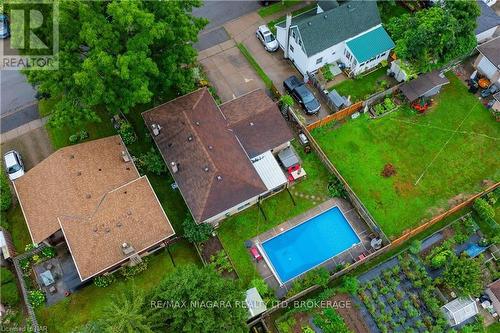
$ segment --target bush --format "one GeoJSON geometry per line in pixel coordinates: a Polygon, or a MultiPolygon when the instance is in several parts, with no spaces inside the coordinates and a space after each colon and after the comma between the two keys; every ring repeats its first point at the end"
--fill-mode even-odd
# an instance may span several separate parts
{"type": "Polygon", "coordinates": [[[146,257],[145,259],[144,257],[140,263],[133,266],[125,266],[120,270],[121,274],[125,279],[129,279],[133,277],[146,270],[148,266],[148,258],[146,257]]]}
{"type": "Polygon", "coordinates": [[[11,190],[8,182],[7,177],[4,172],[0,171],[1,175],[0,176],[0,209],[1,211],[5,211],[9,209],[11,207],[12,203],[12,199],[11,190]]]}
{"type": "Polygon", "coordinates": [[[492,206],[485,200],[481,198],[477,198],[479,199],[476,199],[473,205],[473,208],[480,217],[482,220],[487,221],[494,218],[495,214],[495,212],[492,206]]]}
{"type": "Polygon", "coordinates": [[[210,223],[205,223],[197,224],[189,214],[187,215],[183,223],[184,236],[189,242],[194,243],[201,243],[209,239],[213,232],[213,227],[210,223]]]}
{"type": "Polygon", "coordinates": [[[29,270],[30,266],[30,259],[28,258],[23,258],[19,260],[19,262],[21,269],[25,272],[29,270]]]}
{"type": "Polygon", "coordinates": [[[389,111],[395,108],[396,106],[396,105],[392,100],[392,99],[388,97],[384,99],[384,106],[387,111],[389,111]]]}
{"type": "Polygon", "coordinates": [[[37,307],[41,306],[45,301],[45,294],[40,290],[33,290],[28,292],[28,300],[32,306],[36,308],[37,307]]]}
{"type": "Polygon", "coordinates": [[[382,176],[387,178],[392,176],[396,174],[397,173],[395,167],[390,163],[386,163],[388,164],[385,164],[384,168],[381,173],[382,176]]]}
{"type": "Polygon", "coordinates": [[[275,301],[275,296],[273,290],[269,288],[267,284],[264,280],[260,278],[256,278],[251,281],[250,286],[256,288],[263,299],[265,303],[271,303],[274,299],[275,301]]]}
{"type": "Polygon", "coordinates": [[[166,173],[167,169],[163,159],[159,153],[152,147],[151,150],[141,155],[138,160],[138,166],[141,170],[159,175],[166,173]]]}
{"type": "Polygon", "coordinates": [[[356,294],[359,288],[359,282],[357,279],[357,278],[349,276],[344,276],[344,277],[342,280],[342,285],[344,290],[351,294],[356,294]]]}
{"type": "Polygon", "coordinates": [[[326,287],[328,283],[329,279],[329,273],[326,268],[322,267],[311,270],[306,273],[303,278],[294,281],[291,288],[289,292],[289,296],[296,294],[312,286],[317,285],[324,287],[326,287]]]}
{"type": "Polygon", "coordinates": [[[338,178],[333,175],[331,175],[328,182],[328,192],[330,197],[340,197],[346,199],[348,198],[348,195],[343,184],[338,178]]]}
{"type": "Polygon", "coordinates": [[[46,258],[54,258],[56,256],[56,252],[55,248],[51,247],[44,247],[41,252],[42,256],[46,258]]]}
{"type": "Polygon", "coordinates": [[[84,129],[83,129],[78,132],[79,140],[83,141],[84,140],[88,138],[89,137],[89,133],[84,129]]]}
{"type": "Polygon", "coordinates": [[[106,275],[101,275],[94,278],[94,285],[98,286],[96,287],[104,288],[112,284],[116,279],[114,275],[112,274],[108,274],[106,275]]]}
{"type": "Polygon", "coordinates": [[[38,247],[38,244],[34,243],[29,243],[31,244],[27,244],[25,247],[25,252],[28,252],[33,250],[38,247]]]}
{"type": "Polygon", "coordinates": [[[233,271],[233,268],[231,263],[225,252],[225,251],[222,250],[213,255],[210,258],[210,265],[220,274],[221,274],[225,271],[229,272],[233,271]]]}
{"type": "Polygon", "coordinates": [[[383,105],[381,104],[376,104],[373,108],[377,116],[378,115],[383,115],[381,114],[385,113],[385,109],[383,105]]]}
{"type": "Polygon", "coordinates": [[[323,66],[321,70],[324,78],[325,78],[326,81],[330,81],[334,79],[334,76],[330,69],[330,65],[328,64],[327,64],[323,66]]]}
{"type": "Polygon", "coordinates": [[[14,306],[19,303],[20,297],[19,299],[19,294],[16,283],[13,281],[6,283],[1,285],[1,291],[0,296],[1,302],[2,304],[6,304],[12,306],[14,306]]]}
{"type": "Polygon", "coordinates": [[[416,255],[420,252],[422,243],[420,240],[414,240],[411,244],[409,248],[410,253],[416,255]]]}
{"type": "Polygon", "coordinates": [[[79,140],[79,136],[77,134],[73,134],[69,136],[69,142],[72,144],[74,144],[78,142],[79,140]]]}
{"type": "Polygon", "coordinates": [[[290,95],[286,94],[287,95],[282,95],[280,99],[280,105],[282,108],[285,107],[290,107],[294,105],[294,101],[292,97],[290,95]]]}
{"type": "Polygon", "coordinates": [[[137,139],[134,131],[130,123],[124,120],[120,120],[119,123],[119,127],[118,131],[119,135],[122,137],[123,142],[127,145],[134,143],[137,139]]]}
{"type": "Polygon", "coordinates": [[[8,269],[4,267],[1,267],[0,270],[0,284],[3,285],[10,282],[14,281],[14,274],[8,269]]]}

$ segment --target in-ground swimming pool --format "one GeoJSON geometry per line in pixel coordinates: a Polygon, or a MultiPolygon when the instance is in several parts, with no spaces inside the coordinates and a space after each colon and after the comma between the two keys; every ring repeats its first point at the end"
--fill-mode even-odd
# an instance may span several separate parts
{"type": "Polygon", "coordinates": [[[333,207],[298,225],[262,243],[262,247],[265,253],[280,281],[284,283],[320,264],[360,242],[359,238],[347,220],[338,207],[333,207]]]}

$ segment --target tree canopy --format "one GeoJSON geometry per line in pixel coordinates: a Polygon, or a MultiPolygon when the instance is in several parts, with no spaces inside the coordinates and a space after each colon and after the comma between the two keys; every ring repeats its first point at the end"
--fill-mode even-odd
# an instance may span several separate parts
{"type": "Polygon", "coordinates": [[[198,268],[193,265],[186,265],[179,268],[163,280],[148,298],[148,308],[147,315],[154,329],[164,330],[165,328],[173,332],[235,332],[248,332],[245,321],[248,314],[247,309],[243,306],[245,297],[237,282],[229,279],[222,279],[211,267],[198,268]]]}
{"type": "Polygon", "coordinates": [[[479,7],[475,1],[458,0],[456,1],[447,1],[443,7],[438,6],[418,11],[413,14],[405,14],[391,19],[386,27],[396,44],[395,51],[398,57],[409,62],[415,66],[422,72],[428,72],[443,65],[472,51],[476,44],[474,31],[476,27],[476,20],[480,13],[479,7]]]}
{"type": "Polygon", "coordinates": [[[461,257],[451,256],[445,267],[442,277],[443,282],[450,288],[456,291],[459,296],[478,295],[480,294],[483,288],[482,283],[482,271],[480,262],[476,259],[469,258],[465,255],[459,256],[461,257]]]}
{"type": "Polygon", "coordinates": [[[155,94],[160,96],[167,91],[174,90],[181,93],[191,90],[195,84],[191,67],[196,62],[196,51],[192,45],[197,39],[198,32],[207,24],[206,19],[196,18],[191,15],[192,8],[201,5],[200,0],[168,1],[79,1],[61,2],[59,6],[59,52],[57,56],[59,63],[59,70],[31,70],[25,72],[30,83],[37,85],[39,91],[60,99],[55,106],[51,120],[54,125],[75,124],[85,121],[99,120],[94,108],[103,107],[113,114],[120,110],[126,112],[136,105],[150,102],[155,94]]]}

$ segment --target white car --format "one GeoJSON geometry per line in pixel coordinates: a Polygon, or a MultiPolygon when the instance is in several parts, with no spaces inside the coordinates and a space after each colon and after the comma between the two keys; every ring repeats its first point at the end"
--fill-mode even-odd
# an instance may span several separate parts
{"type": "Polygon", "coordinates": [[[18,178],[24,175],[25,171],[24,170],[24,165],[22,161],[21,155],[16,151],[15,150],[11,150],[4,154],[4,164],[6,171],[7,175],[8,175],[10,180],[13,181],[18,178]]]}
{"type": "Polygon", "coordinates": [[[262,43],[267,51],[272,52],[276,51],[277,50],[279,46],[277,41],[275,37],[266,25],[260,25],[256,32],[256,36],[262,43]]]}

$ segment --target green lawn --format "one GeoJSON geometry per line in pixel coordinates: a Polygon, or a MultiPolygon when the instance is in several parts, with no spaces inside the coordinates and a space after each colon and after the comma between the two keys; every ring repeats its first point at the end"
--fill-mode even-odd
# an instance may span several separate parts
{"type": "Polygon", "coordinates": [[[467,89],[454,74],[447,73],[451,83],[445,86],[435,100],[434,106],[424,115],[417,115],[406,108],[375,121],[363,116],[339,126],[328,126],[314,130],[313,134],[332,162],[340,171],[388,236],[395,237],[408,228],[417,226],[422,220],[432,217],[456,204],[463,195],[482,191],[482,181],[486,179],[500,181],[500,164],[498,158],[500,151],[500,127],[476,97],[468,93],[467,89]],[[381,172],[387,163],[393,163],[397,174],[389,178],[382,177],[381,172]],[[455,134],[458,127],[460,132],[455,134]]]}
{"type": "MultiPolygon", "coordinates": [[[[147,292],[157,285],[161,279],[175,270],[175,268],[170,257],[166,251],[160,250],[157,254],[151,255],[148,269],[130,280],[126,280],[120,277],[115,283],[106,288],[99,288],[93,285],[90,285],[86,287],[58,303],[49,307],[42,307],[36,310],[39,325],[43,326],[47,326],[47,331],[57,333],[70,332],[82,325],[91,320],[95,320],[101,317],[103,309],[109,304],[112,296],[135,287],[147,292]]],[[[177,266],[192,263],[199,264],[198,256],[192,247],[187,244],[182,243],[178,243],[171,246],[170,250],[173,260],[177,266]]]]}
{"type": "Polygon", "coordinates": [[[334,89],[342,96],[351,96],[351,101],[356,102],[365,99],[376,92],[385,90],[378,83],[384,80],[387,82],[386,67],[381,67],[373,72],[361,77],[352,79],[347,79],[329,89],[330,91],[334,89]]]}
{"type": "Polygon", "coordinates": [[[289,8],[301,2],[301,0],[284,0],[268,5],[269,6],[264,6],[258,10],[258,14],[263,18],[274,14],[281,11],[289,8]]]}
{"type": "Polygon", "coordinates": [[[383,23],[387,24],[391,18],[403,15],[404,14],[410,13],[407,9],[402,6],[396,4],[389,1],[379,1],[377,2],[378,6],[380,15],[383,23]]]}
{"type": "Polygon", "coordinates": [[[254,206],[237,215],[231,217],[224,221],[218,230],[218,234],[223,244],[230,256],[236,267],[236,270],[245,285],[249,283],[251,279],[259,276],[244,245],[245,241],[283,222],[316,206],[320,201],[313,202],[312,200],[298,197],[295,193],[302,193],[322,197],[322,202],[327,195],[328,172],[314,153],[304,154],[300,146],[296,146],[296,151],[300,154],[303,161],[303,166],[307,174],[307,179],[297,184],[290,189],[297,205],[294,206],[289,194],[285,191],[263,201],[262,207],[267,217],[266,221],[258,207],[254,206]]]}
{"type": "Polygon", "coordinates": [[[23,253],[26,245],[32,242],[22,211],[19,204],[10,208],[5,215],[6,217],[8,228],[12,238],[12,241],[17,252],[19,254],[23,253]]]}
{"type": "Polygon", "coordinates": [[[486,333],[496,333],[500,332],[500,323],[497,322],[492,324],[486,328],[486,333]]]}

